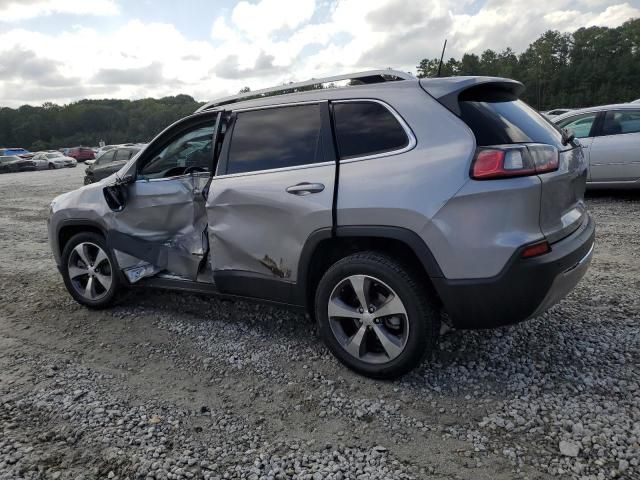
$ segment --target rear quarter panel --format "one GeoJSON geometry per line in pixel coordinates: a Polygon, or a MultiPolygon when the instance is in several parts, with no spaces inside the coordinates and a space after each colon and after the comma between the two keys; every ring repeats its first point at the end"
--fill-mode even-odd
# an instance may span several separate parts
{"type": "MultiPolygon", "coordinates": [[[[426,93],[416,83],[406,82],[405,86],[399,86],[390,91],[379,89],[375,98],[391,106],[403,119],[409,127],[416,140],[416,146],[406,153],[383,155],[377,158],[343,160],[340,164],[337,222],[338,226],[373,225],[402,227],[417,233],[428,245],[445,275],[452,260],[448,249],[441,248],[446,234],[431,225],[432,220],[440,209],[469,181],[468,171],[475,149],[475,138],[465,124],[426,93]]],[[[364,95],[358,98],[371,98],[364,95]]]]}

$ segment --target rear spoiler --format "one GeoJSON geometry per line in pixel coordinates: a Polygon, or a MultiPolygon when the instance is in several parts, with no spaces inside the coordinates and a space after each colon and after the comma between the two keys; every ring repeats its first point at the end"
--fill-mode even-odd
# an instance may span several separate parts
{"type": "Polygon", "coordinates": [[[452,112],[458,116],[461,114],[459,104],[459,97],[461,93],[469,94],[485,92],[491,92],[507,94],[516,99],[524,92],[525,88],[523,84],[514,80],[498,77],[459,76],[461,77],[446,77],[426,78],[420,79],[420,84],[421,88],[452,112]]]}

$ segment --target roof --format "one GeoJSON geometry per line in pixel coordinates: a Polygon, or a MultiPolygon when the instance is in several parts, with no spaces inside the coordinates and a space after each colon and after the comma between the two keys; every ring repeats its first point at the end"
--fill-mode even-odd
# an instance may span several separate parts
{"type": "Polygon", "coordinates": [[[554,122],[577,115],[585,113],[589,113],[610,110],[624,110],[628,109],[633,110],[638,110],[640,107],[638,104],[628,103],[623,103],[621,104],[615,104],[595,106],[572,110],[566,113],[557,116],[552,119],[554,122]]]}
{"type": "MultiPolygon", "coordinates": [[[[356,82],[360,85],[366,85],[407,80],[417,81],[416,77],[408,73],[390,69],[380,69],[367,71],[350,73],[320,78],[313,78],[305,81],[286,84],[238,94],[211,101],[197,109],[196,112],[200,112],[206,110],[211,110],[221,106],[238,103],[254,99],[260,99],[283,95],[281,96],[297,95],[311,91],[321,91],[327,88],[313,88],[319,85],[330,85],[336,82],[347,81],[356,82]]],[[[352,85],[348,87],[337,87],[338,88],[351,88],[352,85]]],[[[332,91],[336,87],[331,87],[332,91]]]]}

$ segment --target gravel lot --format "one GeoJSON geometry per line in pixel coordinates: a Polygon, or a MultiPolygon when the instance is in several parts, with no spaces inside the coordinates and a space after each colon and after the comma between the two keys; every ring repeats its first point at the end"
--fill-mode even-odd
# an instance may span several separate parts
{"type": "Polygon", "coordinates": [[[509,328],[478,332],[451,332],[442,339],[436,360],[397,382],[373,381],[356,376],[338,364],[318,340],[313,324],[303,317],[272,308],[165,291],[137,290],[126,293],[115,309],[95,313],[79,306],[67,295],[50,253],[45,229],[49,203],[54,196],[82,185],[83,165],[75,169],[0,175],[0,478],[114,478],[381,479],[640,478],[640,194],[607,192],[589,196],[588,204],[599,226],[596,253],[589,273],[571,296],[540,318],[509,328]]]}

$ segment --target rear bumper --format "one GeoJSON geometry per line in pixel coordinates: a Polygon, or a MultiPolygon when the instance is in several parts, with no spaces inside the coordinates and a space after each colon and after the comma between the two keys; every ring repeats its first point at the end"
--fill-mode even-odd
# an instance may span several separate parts
{"type": "Polygon", "coordinates": [[[586,273],[592,257],[595,237],[595,223],[587,213],[587,218],[579,228],[569,236],[551,245],[552,251],[539,257],[524,259],[520,257],[521,251],[516,252],[502,272],[495,277],[484,279],[458,280],[449,280],[442,278],[433,278],[434,284],[455,327],[472,329],[491,328],[516,323],[540,314],[559,301],[569,293],[586,273]]]}

